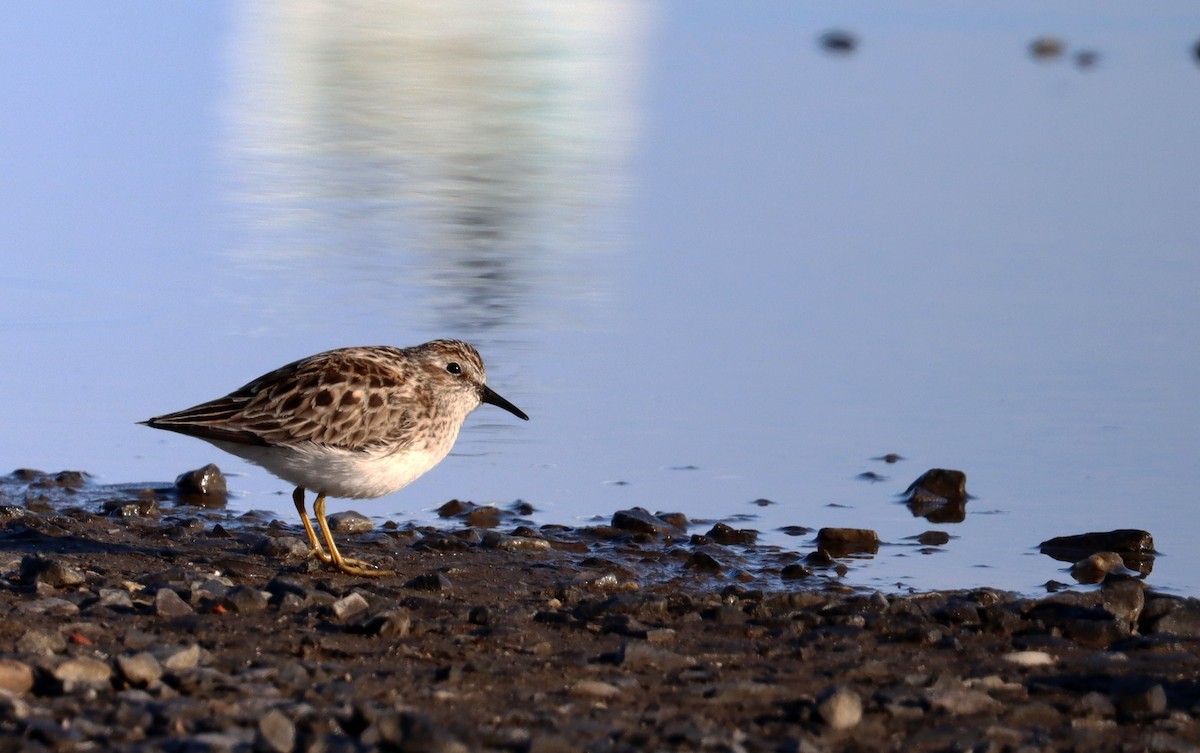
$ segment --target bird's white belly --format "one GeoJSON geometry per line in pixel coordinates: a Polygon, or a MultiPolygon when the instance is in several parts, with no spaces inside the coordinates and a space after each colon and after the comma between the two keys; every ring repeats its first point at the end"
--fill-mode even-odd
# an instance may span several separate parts
{"type": "Polygon", "coordinates": [[[453,444],[452,440],[439,447],[390,452],[384,451],[353,451],[307,443],[290,447],[245,445],[222,442],[211,442],[221,449],[262,467],[282,479],[300,487],[336,498],[376,498],[401,489],[429,470],[444,458],[453,444]]]}

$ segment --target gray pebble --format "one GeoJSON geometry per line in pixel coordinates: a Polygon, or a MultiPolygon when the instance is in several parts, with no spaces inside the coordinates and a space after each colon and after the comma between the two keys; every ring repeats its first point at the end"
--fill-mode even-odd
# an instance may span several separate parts
{"type": "Polygon", "coordinates": [[[164,587],[158,589],[155,595],[155,614],[167,619],[194,614],[194,609],[189,605],[172,589],[164,587]]]}
{"type": "Polygon", "coordinates": [[[296,737],[296,728],[290,719],[277,709],[271,709],[258,720],[255,741],[255,750],[261,753],[292,753],[295,747],[296,737]]]}
{"type": "Polygon", "coordinates": [[[16,642],[17,651],[24,653],[48,656],[61,652],[66,648],[66,640],[56,631],[52,632],[33,629],[29,629],[16,642]]]}
{"type": "Polygon", "coordinates": [[[163,673],[163,668],[159,661],[151,654],[145,651],[130,655],[118,656],[117,665],[124,678],[132,685],[143,686],[159,680],[163,673]]]}

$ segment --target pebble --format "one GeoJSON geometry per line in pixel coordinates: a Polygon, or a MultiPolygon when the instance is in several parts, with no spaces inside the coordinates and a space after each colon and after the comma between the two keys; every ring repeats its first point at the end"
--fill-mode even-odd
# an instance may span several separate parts
{"type": "Polygon", "coordinates": [[[173,646],[162,646],[155,652],[160,660],[164,669],[174,672],[178,672],[194,668],[199,664],[201,652],[199,644],[193,643],[185,647],[173,646]]]}
{"type": "Polygon", "coordinates": [[[113,671],[107,663],[90,657],[81,656],[68,659],[57,665],[53,671],[54,677],[62,683],[65,691],[69,692],[74,688],[80,686],[108,684],[113,671]]]}
{"type": "Polygon", "coordinates": [[[28,664],[14,659],[0,658],[0,691],[16,694],[25,693],[32,689],[34,682],[33,670],[28,664]]]}
{"type": "Polygon", "coordinates": [[[611,683],[595,680],[579,680],[571,686],[569,691],[572,696],[579,697],[601,699],[610,699],[621,695],[621,689],[611,683]]]}
{"type": "Polygon", "coordinates": [[[255,743],[255,749],[260,753],[291,753],[295,749],[296,739],[296,728],[290,719],[277,709],[271,709],[259,719],[256,730],[255,743]]]}
{"type": "Polygon", "coordinates": [[[24,653],[48,656],[61,652],[66,648],[66,641],[60,633],[35,629],[29,629],[16,642],[17,651],[24,653]]]}
{"type": "Polygon", "coordinates": [[[228,590],[221,602],[231,609],[241,614],[251,614],[264,611],[269,607],[269,594],[254,587],[245,585],[240,585],[228,590]]]}
{"type": "Polygon", "coordinates": [[[926,692],[926,697],[931,709],[944,712],[955,716],[985,713],[998,713],[1002,708],[1002,704],[987,693],[982,691],[962,688],[933,688],[926,692]]]}
{"type": "Polygon", "coordinates": [[[359,592],[353,592],[348,595],[334,602],[330,607],[331,612],[337,620],[344,622],[358,615],[366,612],[370,606],[369,602],[359,592]]]}
{"type": "Polygon", "coordinates": [[[682,529],[670,524],[639,506],[614,513],[611,524],[616,529],[654,535],[673,536],[682,533],[682,529]]]}
{"type": "Polygon", "coordinates": [[[1017,665],[1026,667],[1045,666],[1054,664],[1056,660],[1051,654],[1042,651],[1029,650],[1025,651],[1018,651],[1005,654],[1000,658],[1017,665]]]}
{"type": "Polygon", "coordinates": [[[195,610],[188,604],[172,589],[165,587],[161,587],[156,591],[154,599],[155,614],[160,617],[169,619],[194,614],[195,610]]]}
{"type": "Polygon", "coordinates": [[[818,702],[816,710],[818,715],[832,730],[843,730],[851,728],[859,724],[863,714],[862,700],[856,692],[850,689],[838,688],[830,691],[818,702]]]}
{"type": "Polygon", "coordinates": [[[344,535],[365,533],[373,530],[376,526],[371,519],[360,513],[351,510],[339,512],[326,516],[331,529],[335,533],[344,535]]]}
{"type": "Polygon", "coordinates": [[[142,651],[131,655],[122,655],[117,658],[117,666],[126,681],[135,686],[144,686],[159,680],[163,674],[163,665],[149,652],[142,651]]]}

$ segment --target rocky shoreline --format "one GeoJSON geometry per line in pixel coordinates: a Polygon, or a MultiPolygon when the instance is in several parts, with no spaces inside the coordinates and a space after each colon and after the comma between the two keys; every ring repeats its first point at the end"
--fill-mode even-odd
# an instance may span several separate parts
{"type": "MultiPolygon", "coordinates": [[[[902,595],[862,592],[810,571],[820,565],[782,556],[752,571],[738,567],[739,549],[755,546],[750,532],[716,529],[699,538],[672,534],[671,520],[640,511],[620,511],[609,526],[527,526],[516,512],[461,506],[448,528],[392,527],[342,535],[353,555],[397,570],[397,576],[367,580],[329,572],[307,556],[300,526],[205,508],[175,488],[93,487],[81,474],[22,471],[0,479],[0,751],[506,751],[527,752],[683,750],[744,751],[1190,751],[1200,746],[1200,601],[1154,593],[1129,574],[1109,573],[1100,587],[1031,599],[989,589],[902,595]]],[[[343,515],[344,531],[355,531],[355,516],[343,515]]]]}

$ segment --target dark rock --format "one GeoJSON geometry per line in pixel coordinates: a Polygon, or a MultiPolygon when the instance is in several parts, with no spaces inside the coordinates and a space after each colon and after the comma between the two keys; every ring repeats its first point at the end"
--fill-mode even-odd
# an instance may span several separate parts
{"type": "Polygon", "coordinates": [[[848,31],[840,30],[830,30],[822,33],[818,40],[820,47],[827,53],[839,55],[849,55],[857,49],[859,42],[856,36],[848,31]]]}
{"type": "Polygon", "coordinates": [[[1056,59],[1062,56],[1066,46],[1064,41],[1058,37],[1050,36],[1042,36],[1035,39],[1030,43],[1029,48],[1031,54],[1036,60],[1043,61],[1047,61],[1056,59]]]}
{"type": "Polygon", "coordinates": [[[758,531],[751,529],[735,529],[723,523],[716,523],[705,535],[711,540],[723,545],[740,545],[751,546],[757,542],[758,531]]]}
{"type": "Polygon", "coordinates": [[[36,555],[27,555],[21,559],[20,568],[20,575],[22,582],[32,585],[36,583],[43,583],[54,588],[60,588],[78,585],[86,583],[86,576],[78,569],[68,564],[56,557],[47,557],[36,555]]]}
{"type": "Polygon", "coordinates": [[[160,617],[169,619],[194,614],[194,609],[189,605],[171,588],[163,587],[157,590],[155,594],[155,613],[160,617]]]}
{"type": "Polygon", "coordinates": [[[1055,537],[1040,544],[1039,548],[1042,553],[1060,561],[1075,563],[1085,559],[1097,553],[1114,552],[1120,556],[1124,566],[1144,576],[1150,573],[1153,567],[1154,549],[1153,539],[1148,532],[1136,529],[1119,529],[1107,532],[1094,532],[1070,536],[1055,537]]]}
{"type": "Polygon", "coordinates": [[[818,532],[816,541],[819,548],[833,557],[843,557],[855,554],[876,554],[880,543],[876,532],[869,529],[831,528],[822,528],[818,532]]]}
{"type": "Polygon", "coordinates": [[[227,484],[224,476],[218,467],[214,464],[208,464],[201,468],[182,473],[175,479],[175,485],[183,494],[216,495],[223,496],[227,494],[227,484]]]}
{"type": "Polygon", "coordinates": [[[351,535],[371,532],[375,527],[374,522],[366,516],[353,510],[346,510],[326,516],[331,529],[335,533],[345,535],[351,535]]]}
{"type": "Polygon", "coordinates": [[[1101,604],[1118,622],[1123,628],[1131,632],[1135,631],[1139,619],[1145,604],[1145,593],[1141,581],[1133,578],[1114,575],[1105,580],[1101,593],[1101,604]]]}
{"type": "MultiPolygon", "coordinates": [[[[1151,629],[1152,633],[1196,639],[1200,637],[1200,605],[1192,601],[1186,602],[1171,600],[1171,609],[1163,614],[1154,621],[1151,629]]],[[[1155,600],[1164,602],[1167,600],[1155,600]]]]}
{"type": "Polygon", "coordinates": [[[449,518],[459,516],[476,507],[473,503],[455,499],[451,499],[436,509],[436,514],[442,518],[449,518]]]}
{"type": "Polygon", "coordinates": [[[935,530],[931,530],[922,533],[915,537],[915,540],[926,546],[943,546],[949,542],[950,536],[947,532],[935,530]]]}
{"type": "Polygon", "coordinates": [[[889,464],[893,464],[906,458],[895,453],[888,453],[884,455],[871,458],[872,460],[881,461],[889,464]]]}
{"type": "Polygon", "coordinates": [[[797,563],[793,563],[783,567],[781,571],[780,575],[783,580],[797,580],[811,577],[813,573],[809,568],[797,563]]]}
{"type": "Polygon", "coordinates": [[[416,590],[427,591],[439,591],[449,589],[452,585],[450,579],[444,574],[437,572],[431,572],[413,578],[406,583],[404,587],[416,590]]]}
{"type": "Polygon", "coordinates": [[[1167,699],[1165,691],[1161,684],[1155,684],[1149,687],[1125,692],[1117,696],[1116,703],[1117,710],[1123,714],[1135,716],[1152,716],[1164,714],[1167,709],[1167,699]]]}
{"type": "Polygon", "coordinates": [[[686,568],[697,572],[714,573],[720,572],[724,567],[721,562],[709,553],[702,551],[696,551],[691,554],[685,563],[686,568]]]}
{"type": "Polygon", "coordinates": [[[249,614],[263,611],[268,608],[268,595],[255,587],[240,585],[228,590],[225,594],[222,603],[229,608],[241,614],[249,614]]]}
{"type": "Polygon", "coordinates": [[[614,528],[621,530],[655,535],[672,536],[681,533],[681,529],[668,523],[660,518],[639,507],[615,512],[611,523],[614,528]]]}
{"type": "Polygon", "coordinates": [[[902,500],[916,517],[923,517],[934,523],[957,523],[965,520],[965,506],[970,497],[965,488],[966,480],[965,474],[960,471],[934,468],[927,471],[912,483],[902,495],[902,500]]]}
{"type": "Polygon", "coordinates": [[[464,517],[466,523],[471,526],[479,528],[493,528],[501,524],[502,518],[502,511],[497,508],[490,506],[479,506],[467,513],[464,517]]]}

